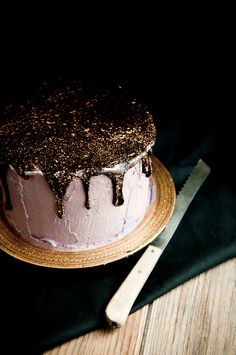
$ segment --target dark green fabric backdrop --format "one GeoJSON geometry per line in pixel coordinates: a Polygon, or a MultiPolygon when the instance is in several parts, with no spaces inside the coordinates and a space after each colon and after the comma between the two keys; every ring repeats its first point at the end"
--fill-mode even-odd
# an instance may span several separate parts
{"type": "MultiPolygon", "coordinates": [[[[154,153],[170,171],[178,191],[200,157],[212,168],[211,173],[195,198],[166,250],[159,261],[136,301],[132,310],[136,310],[189,279],[210,268],[236,255],[236,212],[235,175],[233,171],[233,155],[230,147],[231,139],[228,115],[224,109],[219,112],[217,97],[214,101],[214,110],[208,105],[206,109],[202,102],[203,98],[198,91],[194,92],[195,98],[193,102],[188,101],[189,96],[182,96],[176,91],[170,95],[157,89],[152,82],[133,81],[127,82],[137,97],[146,101],[154,115],[158,131],[157,142],[154,148],[154,153]],[[220,124],[216,123],[216,117],[220,118],[220,124]]],[[[81,270],[61,270],[38,267],[17,260],[0,251],[0,264],[1,290],[0,295],[1,349],[8,348],[7,354],[36,354],[74,337],[104,326],[104,310],[111,297],[142,253],[142,251],[125,259],[103,266],[81,270]]],[[[4,104],[8,95],[12,97],[10,89],[4,96],[4,104]]],[[[18,85],[14,93],[20,90],[18,85]]]]}

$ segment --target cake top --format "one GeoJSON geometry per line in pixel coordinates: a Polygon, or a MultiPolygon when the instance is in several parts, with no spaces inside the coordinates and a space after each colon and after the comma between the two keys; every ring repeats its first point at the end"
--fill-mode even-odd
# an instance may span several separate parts
{"type": "Polygon", "coordinates": [[[103,168],[112,167],[124,162],[130,161],[144,152],[148,152],[155,141],[156,131],[152,117],[145,105],[138,102],[120,86],[97,86],[83,81],[66,83],[61,80],[52,83],[44,82],[34,95],[22,104],[9,105],[2,116],[0,122],[0,161],[12,166],[23,177],[27,171],[32,171],[38,169],[42,171],[51,188],[59,197],[64,195],[67,187],[73,177],[78,176],[78,171],[83,171],[83,177],[100,174],[103,168]]]}

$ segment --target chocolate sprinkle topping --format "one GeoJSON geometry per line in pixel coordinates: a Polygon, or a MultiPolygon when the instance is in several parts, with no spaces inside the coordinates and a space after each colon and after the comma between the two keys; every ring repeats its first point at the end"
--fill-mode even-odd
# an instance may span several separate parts
{"type": "MultiPolygon", "coordinates": [[[[54,193],[57,200],[58,217],[63,217],[63,197],[69,184],[74,177],[80,177],[83,181],[87,198],[86,207],[89,208],[89,181],[91,176],[101,174],[103,168],[111,168],[118,164],[132,160],[143,152],[147,152],[155,142],[156,132],[152,117],[149,113],[146,106],[138,102],[132,97],[120,86],[106,87],[93,85],[86,82],[74,82],[66,83],[61,80],[52,83],[44,82],[35,95],[21,105],[9,105],[0,119],[0,146],[1,178],[6,186],[3,175],[9,165],[13,166],[19,175],[27,179],[26,172],[38,169],[42,171],[47,182],[54,193]]],[[[119,205],[123,203],[122,188],[124,171],[120,175],[116,172],[113,176],[109,173],[115,187],[114,198],[114,204],[119,205]]],[[[143,172],[148,176],[152,172],[148,154],[143,160],[143,172]]],[[[8,204],[10,200],[8,195],[8,204]]]]}

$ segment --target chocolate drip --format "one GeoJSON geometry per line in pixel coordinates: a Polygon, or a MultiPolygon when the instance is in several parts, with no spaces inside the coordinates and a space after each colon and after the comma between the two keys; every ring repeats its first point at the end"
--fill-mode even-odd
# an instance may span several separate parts
{"type": "Polygon", "coordinates": [[[149,177],[152,173],[151,155],[151,154],[150,150],[146,156],[142,158],[142,172],[147,176],[145,177],[149,177]]]}
{"type": "Polygon", "coordinates": [[[82,175],[84,176],[81,179],[83,183],[85,194],[86,199],[85,200],[85,207],[88,209],[90,209],[89,192],[89,188],[90,180],[91,176],[82,175]]]}
{"type": "Polygon", "coordinates": [[[61,197],[56,196],[57,208],[58,217],[61,218],[63,218],[64,212],[63,197],[64,196],[59,196],[61,197]]]}
{"type": "Polygon", "coordinates": [[[63,199],[65,195],[67,188],[72,178],[70,179],[66,178],[62,173],[60,176],[54,176],[54,178],[52,179],[48,178],[46,174],[44,174],[44,176],[48,183],[50,188],[53,192],[56,199],[57,210],[58,216],[59,218],[63,218],[64,212],[64,206],[63,199]]]}
{"type": "MultiPolygon", "coordinates": [[[[56,200],[58,217],[63,219],[64,211],[64,207],[63,200],[67,187],[71,181],[67,179],[60,179],[55,177],[53,181],[49,180],[49,185],[54,193],[56,200]]],[[[111,179],[113,187],[113,204],[116,206],[121,206],[124,202],[123,191],[123,185],[124,175],[126,171],[112,174],[105,174],[111,179]]],[[[6,176],[8,168],[7,164],[0,164],[0,177],[2,181],[5,192],[6,197],[6,201],[5,208],[11,211],[12,207],[6,176]]],[[[90,209],[89,193],[89,189],[90,181],[92,175],[99,175],[98,172],[93,172],[93,174],[87,170],[80,177],[83,183],[86,198],[85,201],[85,208],[90,209]]],[[[146,174],[147,177],[151,176],[152,170],[150,151],[146,156],[142,158],[142,172],[146,174]]],[[[18,169],[18,174],[25,179],[29,178],[22,169],[18,169]]],[[[45,176],[45,177],[47,181],[47,177],[45,176]]]]}
{"type": "MultiPolygon", "coordinates": [[[[86,195],[86,207],[89,208],[89,180],[91,176],[101,174],[104,168],[111,168],[124,162],[128,162],[141,154],[154,144],[156,137],[156,131],[152,116],[145,105],[137,101],[124,89],[120,86],[93,85],[83,82],[76,82],[64,83],[60,80],[53,83],[44,83],[35,96],[20,105],[11,105],[6,108],[4,114],[0,118],[0,161],[6,162],[12,166],[20,176],[27,179],[26,171],[41,170],[55,196],[57,201],[58,217],[63,218],[63,198],[70,182],[77,176],[78,171],[85,172],[86,176],[82,177],[86,195]]],[[[114,188],[114,204],[118,206],[123,203],[122,189],[123,185],[123,172],[110,174],[114,188]]],[[[147,177],[151,174],[151,167],[149,157],[145,157],[143,161],[143,170],[147,177]]],[[[11,208],[9,192],[4,178],[5,173],[1,173],[4,187],[6,192],[8,208],[11,208]]]]}
{"type": "Polygon", "coordinates": [[[10,196],[7,180],[7,171],[9,167],[9,166],[3,163],[0,163],[0,177],[2,181],[2,183],[4,190],[6,198],[5,208],[8,210],[12,210],[12,206],[10,196]]]}
{"type": "Polygon", "coordinates": [[[116,206],[120,206],[124,203],[123,192],[123,185],[124,173],[120,174],[116,174],[112,175],[108,174],[111,179],[113,186],[113,204],[116,206]]]}

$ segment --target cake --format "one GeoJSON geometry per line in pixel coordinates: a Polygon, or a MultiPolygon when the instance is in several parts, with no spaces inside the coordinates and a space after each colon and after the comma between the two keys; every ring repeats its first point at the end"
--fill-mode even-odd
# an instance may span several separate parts
{"type": "Polygon", "coordinates": [[[18,238],[31,245],[49,250],[64,251],[78,251],[103,246],[123,238],[137,228],[155,198],[155,185],[152,175],[151,152],[156,139],[156,130],[153,119],[146,106],[135,99],[121,85],[97,85],[82,81],[65,82],[58,80],[52,83],[46,82],[41,85],[36,92],[23,102],[6,106],[0,120],[0,165],[1,217],[18,238]]]}

